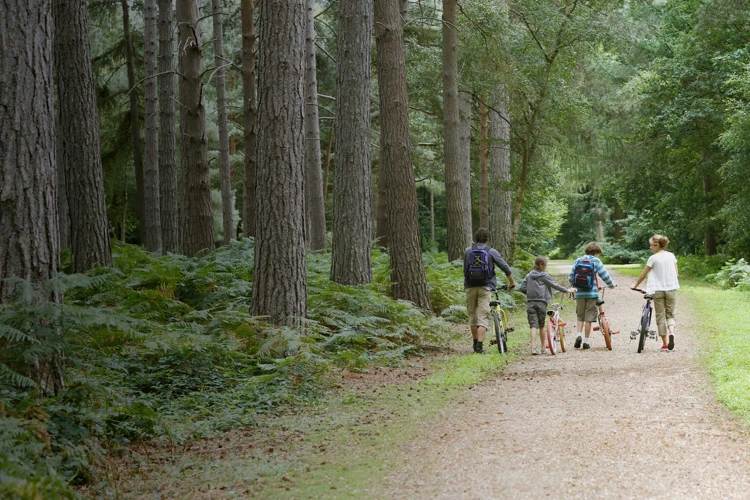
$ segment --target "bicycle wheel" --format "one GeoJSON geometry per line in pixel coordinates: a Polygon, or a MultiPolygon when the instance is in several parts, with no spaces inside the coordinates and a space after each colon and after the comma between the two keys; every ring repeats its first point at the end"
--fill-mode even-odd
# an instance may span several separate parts
{"type": "Polygon", "coordinates": [[[565,336],[565,327],[558,324],[558,331],[559,343],[561,352],[565,353],[566,351],[564,336],[565,336]]]}
{"type": "Polygon", "coordinates": [[[547,325],[547,341],[549,349],[552,355],[556,355],[556,350],[555,339],[557,327],[553,326],[553,322],[550,320],[547,325]]]}
{"type": "Polygon", "coordinates": [[[491,312],[493,322],[496,341],[499,353],[503,354],[507,352],[507,344],[505,338],[503,325],[502,324],[495,309],[494,308],[491,312]]]}
{"type": "Polygon", "coordinates": [[[639,331],[639,337],[638,348],[637,352],[640,353],[643,351],[645,343],[646,336],[648,332],[648,317],[642,317],[640,326],[639,331]]]}
{"type": "Polygon", "coordinates": [[[603,334],[606,346],[608,350],[612,351],[612,346],[610,333],[606,319],[601,313],[598,318],[598,322],[600,330],[603,334]]]}

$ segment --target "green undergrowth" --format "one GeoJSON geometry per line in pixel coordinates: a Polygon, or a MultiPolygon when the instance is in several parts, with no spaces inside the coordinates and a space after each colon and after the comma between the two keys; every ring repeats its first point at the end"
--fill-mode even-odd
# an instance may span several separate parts
{"type": "MultiPolygon", "coordinates": [[[[461,354],[438,357],[428,363],[429,376],[412,375],[416,368],[408,365],[392,369],[399,377],[386,385],[363,386],[330,396],[323,404],[300,407],[289,413],[263,422],[264,436],[245,437],[240,449],[253,448],[247,453],[233,453],[218,459],[214,456],[181,455],[163,469],[143,474],[124,483],[123,491],[136,496],[152,491],[158,485],[167,485],[163,491],[175,497],[192,492],[208,492],[206,485],[221,485],[221,497],[236,498],[336,498],[381,497],[387,495],[384,477],[398,470],[402,448],[426,438],[439,423],[443,411],[471,397],[470,387],[500,373],[517,355],[527,340],[527,330],[521,329],[510,336],[510,354],[503,355],[489,350],[485,355],[461,354]]],[[[513,324],[524,320],[519,309],[510,317],[513,324]]],[[[467,332],[460,342],[467,343],[470,339],[467,332]]]]}
{"type": "Polygon", "coordinates": [[[742,326],[750,323],[750,293],[734,290],[724,290],[700,286],[681,287],[680,296],[685,298],[694,309],[694,318],[699,322],[693,326],[700,338],[705,352],[704,360],[708,370],[714,380],[716,393],[720,401],[740,416],[750,425],[750,350],[750,330],[742,326]]]}
{"type": "Polygon", "coordinates": [[[373,284],[360,287],[341,286],[329,281],[330,254],[309,254],[307,265],[308,314],[303,329],[277,328],[250,316],[254,248],[252,240],[243,240],[204,257],[157,256],[130,245],[114,244],[114,268],[93,270],[84,275],[59,274],[44,291],[16,279],[21,294],[18,302],[0,307],[0,498],[26,498],[74,496],[71,486],[82,485],[105,488],[109,479],[101,473],[103,466],[127,451],[134,443],[151,442],[173,447],[238,428],[256,426],[263,418],[324,400],[333,388],[332,368],[341,367],[355,371],[374,366],[401,366],[409,356],[422,356],[424,346],[446,345],[451,336],[448,321],[465,321],[461,266],[447,261],[445,254],[424,254],[433,313],[424,312],[409,303],[389,298],[388,255],[373,251],[373,284]],[[66,390],[54,397],[43,396],[35,380],[42,359],[64,359],[66,390]],[[64,295],[63,305],[41,300],[53,291],[64,295]]]}

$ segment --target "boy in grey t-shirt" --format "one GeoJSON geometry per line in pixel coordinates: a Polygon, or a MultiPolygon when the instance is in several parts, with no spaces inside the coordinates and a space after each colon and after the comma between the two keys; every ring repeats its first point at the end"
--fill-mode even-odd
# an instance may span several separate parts
{"type": "Polygon", "coordinates": [[[527,316],[530,327],[530,339],[532,354],[543,354],[545,349],[544,330],[546,319],[547,303],[552,300],[552,288],[565,293],[575,293],[576,288],[567,288],[555,282],[546,271],[547,263],[547,258],[543,256],[537,256],[531,272],[526,275],[518,290],[526,295],[527,305],[527,316]],[[539,330],[540,348],[534,347],[534,338],[539,330]]]}

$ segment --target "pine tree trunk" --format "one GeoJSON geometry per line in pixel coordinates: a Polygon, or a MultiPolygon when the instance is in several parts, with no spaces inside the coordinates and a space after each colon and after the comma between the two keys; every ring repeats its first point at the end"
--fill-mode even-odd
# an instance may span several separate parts
{"type": "Polygon", "coordinates": [[[389,249],[393,298],[411,301],[421,308],[431,309],[420,245],[416,188],[411,159],[411,149],[408,118],[408,101],[403,34],[398,0],[375,0],[374,11],[382,143],[380,165],[388,179],[387,201],[389,221],[398,221],[398,225],[391,224],[389,230],[389,249]]]}
{"type": "Polygon", "coordinates": [[[57,168],[64,170],[65,188],[71,223],[70,245],[71,249],[72,271],[76,273],[84,272],[96,265],[109,268],[112,264],[100,148],[99,127],[89,38],[87,4],[85,0],[54,0],[53,5],[56,33],[54,45],[56,78],[60,113],[61,156],[57,160],[57,168]]]}
{"type": "Polygon", "coordinates": [[[304,115],[305,41],[306,31],[305,0],[260,0],[260,10],[258,140],[258,161],[256,195],[256,211],[257,215],[252,309],[253,315],[267,317],[272,323],[280,325],[296,325],[306,316],[306,273],[304,227],[304,115]]]}
{"type": "Polygon", "coordinates": [[[143,192],[144,220],[145,226],[142,237],[143,244],[147,251],[156,252],[162,250],[162,243],[159,171],[158,155],[159,131],[157,70],[158,64],[158,20],[156,0],[144,0],[144,7],[144,60],[145,64],[144,97],[144,118],[145,122],[143,192]]]}
{"type": "Polygon", "coordinates": [[[459,129],[458,72],[457,33],[456,27],[457,19],[457,0],[443,0],[442,29],[442,64],[444,147],[446,199],[446,213],[448,256],[450,261],[462,258],[465,248],[471,245],[470,201],[464,198],[464,182],[470,178],[460,161],[459,129]]]}
{"type": "Polygon", "coordinates": [[[309,249],[314,250],[325,250],[327,246],[326,226],[321,163],[320,134],[317,92],[316,57],[314,8],[315,0],[306,0],[306,32],[305,111],[305,186],[306,242],[309,249]]]}
{"type": "Polygon", "coordinates": [[[219,137],[219,152],[221,183],[224,245],[229,245],[232,239],[236,239],[236,230],[233,218],[234,200],[232,185],[229,149],[229,140],[225,90],[225,70],[223,66],[227,64],[224,59],[223,38],[223,24],[220,0],[212,0],[215,63],[216,67],[215,81],[217,96],[217,102],[219,137]]]}
{"type": "Polygon", "coordinates": [[[179,250],[177,178],[178,173],[176,159],[175,112],[174,94],[175,88],[173,39],[174,41],[173,0],[159,0],[159,60],[158,64],[159,112],[159,171],[161,214],[162,246],[164,253],[175,253],[179,250]]]}
{"type": "Polygon", "coordinates": [[[402,19],[404,23],[408,22],[409,18],[408,8],[409,0],[400,0],[400,14],[402,19]]]}
{"type": "MultiPolygon", "coordinates": [[[[51,0],[3,0],[0,4],[0,108],[0,219],[0,303],[7,304],[16,298],[15,285],[6,282],[6,278],[21,278],[43,287],[59,270],[60,256],[57,206],[53,84],[53,40],[54,26],[51,0]]],[[[34,361],[35,369],[32,374],[43,393],[57,393],[64,389],[62,357],[57,354],[48,359],[34,361]]],[[[59,295],[53,292],[48,297],[49,301],[60,302],[59,295]]]]}
{"type": "MultiPolygon", "coordinates": [[[[60,234],[60,248],[64,249],[70,246],[70,222],[68,204],[65,186],[65,169],[61,164],[56,168],[57,174],[57,185],[56,187],[58,195],[57,207],[58,211],[58,226],[60,234]]],[[[63,156],[62,147],[63,149],[63,134],[55,133],[56,145],[56,157],[59,161],[63,156]]],[[[55,101],[57,104],[55,114],[55,130],[63,130],[59,107],[59,98],[56,97],[55,101]]]]}
{"type": "MultiPolygon", "coordinates": [[[[377,163],[377,189],[376,212],[376,231],[377,245],[387,249],[389,246],[389,229],[388,218],[387,195],[387,183],[386,170],[383,165],[382,160],[377,163]]],[[[382,158],[383,137],[381,132],[380,139],[380,149],[382,158]]]]}
{"type": "Polygon", "coordinates": [[[509,262],[513,261],[511,250],[512,224],[511,209],[512,195],[510,183],[510,130],[507,95],[502,89],[497,92],[493,101],[493,109],[489,114],[490,127],[489,134],[490,138],[489,149],[489,225],[491,245],[509,262]]]}
{"type": "Polygon", "coordinates": [[[480,101],[479,112],[480,129],[479,160],[480,169],[479,182],[479,209],[480,219],[479,226],[485,228],[489,228],[489,211],[488,188],[488,161],[489,151],[488,138],[489,112],[484,98],[480,101]]]}
{"type": "Polygon", "coordinates": [[[143,234],[146,224],[144,218],[144,210],[143,199],[144,195],[143,176],[143,164],[141,138],[140,131],[140,117],[138,107],[138,94],[135,88],[136,84],[136,79],[134,58],[130,24],[128,0],[121,0],[123,19],[124,41],[126,54],[128,86],[130,90],[129,94],[130,110],[131,139],[132,143],[137,195],[136,204],[137,217],[139,222],[139,241],[143,241],[143,234]]]}
{"type": "Polygon", "coordinates": [[[471,135],[472,103],[471,94],[464,92],[459,92],[459,162],[460,170],[464,173],[461,177],[461,196],[464,201],[462,213],[464,218],[463,223],[466,233],[465,237],[467,241],[466,246],[470,246],[473,239],[472,222],[471,174],[471,135]]]}
{"type": "Polygon", "coordinates": [[[355,285],[370,283],[372,278],[371,261],[372,211],[370,142],[370,87],[371,45],[373,13],[372,0],[352,0],[339,3],[339,20],[336,122],[347,124],[336,136],[336,144],[333,227],[333,240],[331,274],[332,281],[342,284],[355,285]]]}
{"type": "Polygon", "coordinates": [[[181,137],[181,158],[183,181],[183,209],[184,219],[180,221],[182,253],[188,256],[194,256],[199,253],[214,251],[213,222],[210,189],[210,178],[207,157],[207,143],[202,75],[201,38],[197,0],[179,0],[177,4],[177,19],[179,34],[179,44],[178,48],[181,72],[179,89],[181,137]]]}
{"type": "Polygon", "coordinates": [[[241,0],[243,93],[244,162],[243,217],[243,232],[246,237],[256,235],[256,217],[255,213],[256,199],[256,130],[257,108],[255,59],[255,29],[254,18],[255,0],[241,0]]]}

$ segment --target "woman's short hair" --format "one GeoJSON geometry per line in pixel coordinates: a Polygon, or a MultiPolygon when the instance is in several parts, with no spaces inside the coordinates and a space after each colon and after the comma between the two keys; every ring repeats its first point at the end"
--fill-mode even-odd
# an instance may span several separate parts
{"type": "Polygon", "coordinates": [[[546,269],[548,260],[545,256],[537,256],[535,259],[534,265],[534,269],[538,271],[542,271],[546,269]]]}
{"type": "Polygon", "coordinates": [[[666,249],[669,243],[669,239],[665,236],[658,234],[654,234],[649,240],[650,243],[658,245],[661,250],[666,249]]]}
{"type": "Polygon", "coordinates": [[[480,243],[487,243],[489,239],[489,232],[487,228],[481,227],[476,231],[475,236],[475,242],[480,243]]]}
{"type": "Polygon", "coordinates": [[[594,242],[590,242],[586,247],[585,252],[588,255],[596,256],[602,254],[602,248],[598,243],[594,242]]]}

